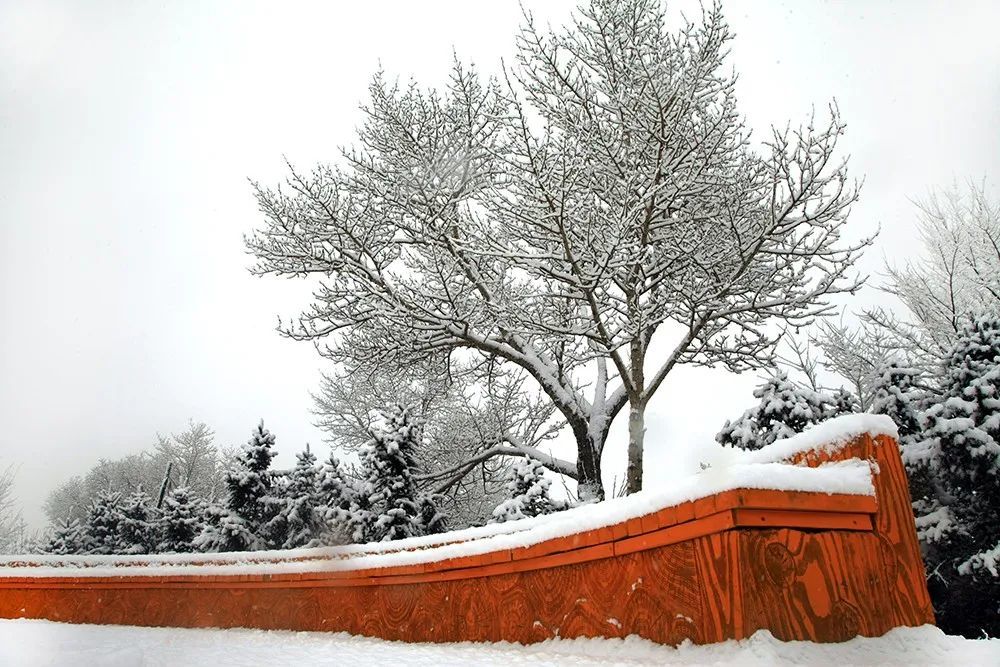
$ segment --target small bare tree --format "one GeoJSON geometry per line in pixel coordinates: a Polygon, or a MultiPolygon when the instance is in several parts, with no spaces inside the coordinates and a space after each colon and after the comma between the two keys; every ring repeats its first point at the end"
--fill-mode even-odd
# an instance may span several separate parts
{"type": "Polygon", "coordinates": [[[582,7],[572,25],[559,33],[538,29],[528,13],[519,37],[516,62],[501,81],[483,82],[475,72],[456,65],[443,92],[397,87],[376,75],[356,148],[345,150],[343,167],[318,167],[310,176],[292,170],[288,189],[255,188],[265,225],[246,242],[259,261],[255,272],[319,277],[313,307],[284,332],[294,338],[326,342],[320,352],[347,367],[409,363],[430,355],[460,352],[522,369],[547,396],[577,442],[576,474],[581,498],[602,497],[601,456],[612,420],[629,405],[628,492],[641,489],[645,407],[677,364],[722,364],[737,371],[769,364],[778,338],[768,325],[775,321],[800,326],[829,311],[826,296],[858,287],[846,274],[869,239],[843,244],[840,235],[856,193],[835,150],[844,128],[834,107],[830,124],[775,131],[756,149],[736,109],[734,77],[722,71],[731,37],[718,6],[705,11],[700,21],[670,32],[657,0],[594,1],[582,7]],[[675,338],[666,359],[651,359],[646,355],[657,333],[675,338]]]}
{"type": "Polygon", "coordinates": [[[171,476],[167,481],[169,487],[184,486],[189,488],[198,496],[205,499],[214,497],[223,490],[223,462],[219,448],[214,443],[214,432],[203,422],[190,421],[186,429],[178,433],[173,433],[169,437],[158,434],[153,457],[161,473],[169,466],[171,476]]]}
{"type": "Polygon", "coordinates": [[[30,541],[20,510],[17,505],[13,495],[16,470],[13,466],[9,466],[0,473],[0,554],[25,553],[30,541]]]}
{"type": "Polygon", "coordinates": [[[784,336],[785,350],[775,358],[778,365],[804,379],[798,383],[816,391],[833,392],[836,385],[846,389],[855,398],[860,409],[865,412],[871,406],[883,367],[888,361],[902,355],[898,338],[864,318],[856,326],[840,321],[823,320],[805,334],[799,335],[789,332],[784,336]],[[828,384],[829,379],[835,382],[835,387],[828,384]]]}
{"type": "Polygon", "coordinates": [[[788,351],[778,360],[783,366],[802,375],[813,389],[819,388],[817,370],[824,369],[848,384],[865,411],[869,408],[882,366],[892,359],[901,359],[934,375],[942,355],[951,347],[963,323],[970,317],[1000,314],[1000,204],[990,199],[985,183],[970,182],[963,190],[956,186],[932,192],[926,199],[916,202],[916,221],[923,247],[923,254],[898,266],[888,265],[882,290],[898,298],[904,309],[875,308],[860,312],[856,323],[823,321],[808,334],[808,342],[788,337],[788,351]],[[819,353],[809,349],[810,342],[819,353]]]}

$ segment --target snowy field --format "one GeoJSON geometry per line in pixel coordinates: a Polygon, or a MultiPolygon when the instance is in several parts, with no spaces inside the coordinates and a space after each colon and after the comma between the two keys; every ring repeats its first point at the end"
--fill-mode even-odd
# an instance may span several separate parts
{"type": "Polygon", "coordinates": [[[1000,639],[975,641],[948,636],[932,626],[898,629],[879,639],[859,638],[843,644],[820,645],[803,642],[780,642],[763,630],[745,641],[706,646],[663,647],[634,637],[624,640],[557,640],[529,646],[506,644],[409,644],[335,634],[240,630],[216,630],[73,625],[34,620],[0,620],[0,666],[128,667],[153,665],[193,667],[203,665],[219,666],[302,665],[412,665],[434,667],[448,665],[788,665],[1000,665],[1000,639]]]}

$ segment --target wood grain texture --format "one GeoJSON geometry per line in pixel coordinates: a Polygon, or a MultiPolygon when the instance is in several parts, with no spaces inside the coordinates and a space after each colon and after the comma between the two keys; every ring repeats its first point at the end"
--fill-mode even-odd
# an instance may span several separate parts
{"type": "MultiPolygon", "coordinates": [[[[906,474],[896,441],[890,437],[882,435],[875,437],[864,434],[841,447],[813,452],[794,458],[792,463],[805,463],[813,467],[829,461],[838,461],[858,458],[871,461],[874,465],[873,479],[878,507],[875,514],[873,535],[878,541],[877,547],[870,543],[868,556],[872,558],[877,554],[887,586],[879,595],[890,600],[892,627],[907,625],[911,626],[934,622],[933,610],[927,588],[923,563],[920,553],[906,474]]],[[[844,539],[850,543],[857,542],[856,537],[844,539]]]]}
{"type": "Polygon", "coordinates": [[[538,641],[553,637],[639,635],[661,643],[676,644],[688,638],[698,644],[745,637],[764,627],[780,638],[838,642],[859,634],[873,636],[898,626],[933,622],[918,550],[905,477],[894,441],[864,436],[839,448],[797,456],[807,466],[859,456],[877,463],[876,498],[741,490],[670,508],[622,524],[553,540],[526,548],[401,567],[277,575],[0,578],[0,617],[44,618],[73,622],[195,627],[252,627],[269,629],[330,630],[408,641],[538,641]]]}

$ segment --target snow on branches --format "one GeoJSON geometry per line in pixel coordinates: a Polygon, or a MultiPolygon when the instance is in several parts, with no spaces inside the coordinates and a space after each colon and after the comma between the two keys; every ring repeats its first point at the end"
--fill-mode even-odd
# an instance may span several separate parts
{"type": "Polygon", "coordinates": [[[367,508],[370,517],[365,529],[367,541],[387,541],[444,531],[445,521],[437,510],[433,498],[419,493],[413,477],[417,469],[416,452],[422,440],[422,428],[405,407],[396,406],[384,414],[384,424],[372,430],[372,438],[362,453],[362,463],[367,472],[366,484],[367,508]]]}
{"type": "Polygon", "coordinates": [[[511,468],[507,488],[509,497],[494,509],[492,521],[498,523],[548,514],[565,509],[569,506],[565,501],[553,500],[549,495],[551,480],[544,477],[544,468],[540,462],[529,458],[525,458],[515,463],[511,468]]]}
{"type": "Polygon", "coordinates": [[[361,470],[345,470],[333,453],[321,466],[307,445],[291,470],[272,470],[275,438],[260,422],[247,443],[237,451],[226,472],[226,495],[219,500],[198,498],[188,487],[176,487],[166,494],[160,508],[141,488],[128,496],[116,491],[102,491],[91,505],[83,523],[73,517],[57,520],[46,536],[45,551],[56,554],[130,554],[272,550],[397,539],[446,531],[449,518],[440,506],[440,495],[419,491],[415,480],[418,450],[426,445],[420,423],[407,409],[397,406],[385,412],[383,420],[372,426],[369,442],[363,452],[361,470]]]}
{"type": "Polygon", "coordinates": [[[761,149],[754,148],[736,106],[735,78],[724,69],[731,34],[717,6],[706,10],[700,21],[669,30],[659,1],[593,2],[583,5],[575,22],[562,32],[543,31],[528,14],[517,40],[516,63],[499,82],[456,64],[442,91],[390,84],[381,73],[373,79],[357,144],[344,152],[340,165],[304,174],[293,169],[286,188],[256,187],[264,225],[246,240],[261,273],[316,276],[321,281],[311,308],[284,333],[297,339],[324,340],[323,354],[349,368],[411,363],[432,354],[463,350],[524,369],[567,423],[577,442],[577,477],[582,498],[602,496],[600,457],[612,419],[630,406],[629,491],[640,488],[645,406],[673,368],[683,363],[722,364],[738,371],[769,364],[776,341],[765,325],[776,321],[798,326],[829,312],[828,296],[858,287],[848,273],[867,241],[844,243],[840,238],[856,193],[836,148],[844,127],[834,106],[825,127],[811,119],[802,128],[773,131],[761,149]],[[646,354],[655,333],[668,329],[679,333],[670,353],[647,374],[646,354]]]}
{"type": "Polygon", "coordinates": [[[778,440],[787,438],[829,418],[854,411],[852,397],[846,391],[830,394],[794,385],[784,372],[779,371],[755,389],[753,394],[760,402],[748,410],[734,422],[727,422],[715,438],[720,444],[748,449],[759,449],[778,440]]]}
{"type": "Polygon", "coordinates": [[[1000,582],[995,565],[1000,532],[1000,318],[982,316],[963,323],[941,364],[940,395],[922,417],[923,428],[909,449],[916,450],[917,469],[933,483],[933,496],[917,498],[918,524],[924,546],[931,590],[939,623],[945,630],[977,635],[985,632],[995,635],[1000,629],[997,601],[1000,596],[1000,582]]]}

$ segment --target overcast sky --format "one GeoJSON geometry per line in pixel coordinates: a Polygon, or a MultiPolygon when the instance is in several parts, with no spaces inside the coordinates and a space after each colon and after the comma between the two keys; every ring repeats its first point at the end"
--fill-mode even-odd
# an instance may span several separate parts
{"type": "MultiPolygon", "coordinates": [[[[433,84],[444,78],[453,50],[488,71],[510,54],[520,12],[516,1],[310,3],[182,2],[0,2],[0,463],[20,466],[17,490],[29,521],[42,525],[41,502],[54,486],[103,458],[148,448],[157,433],[181,430],[189,418],[209,422],[223,444],[241,443],[261,416],[277,436],[283,466],[306,441],[318,445],[323,437],[311,424],[309,392],[316,386],[322,363],[308,344],[285,341],[273,331],[277,315],[294,315],[305,300],[300,284],[249,277],[241,236],[259,221],[246,178],[274,183],[284,176],[283,155],[302,167],[335,158],[337,146],[351,142],[368,78],[381,62],[386,71],[433,84]]],[[[836,97],[845,121],[851,170],[866,182],[848,227],[859,237],[881,225],[882,235],[861,268],[876,272],[884,260],[915,251],[911,198],[936,185],[1000,174],[1000,4],[993,2],[797,2],[728,2],[725,7],[736,36],[730,61],[739,73],[742,108],[753,128],[801,121],[836,97]]],[[[682,369],[673,374],[651,405],[649,447],[652,468],[667,467],[679,449],[710,438],[723,421],[749,405],[754,377],[682,369]]],[[[574,2],[524,2],[552,23],[564,23],[574,2]]],[[[624,464],[612,448],[609,475],[624,464]]]]}

